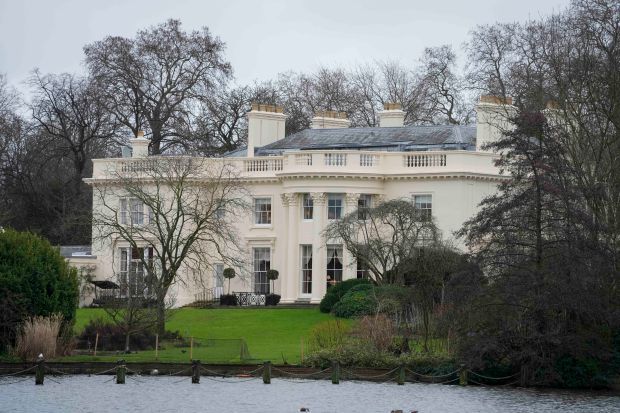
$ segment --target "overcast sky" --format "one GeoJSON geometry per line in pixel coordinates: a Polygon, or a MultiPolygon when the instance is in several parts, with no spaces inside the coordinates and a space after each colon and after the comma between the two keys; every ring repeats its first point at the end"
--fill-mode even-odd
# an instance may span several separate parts
{"type": "Polygon", "coordinates": [[[322,65],[347,66],[374,60],[394,59],[413,65],[425,47],[451,43],[459,50],[470,29],[479,24],[520,21],[557,11],[568,5],[568,0],[390,0],[354,1],[322,0],[300,1],[257,0],[243,1],[223,0],[217,1],[201,0],[98,0],[0,0],[0,73],[7,74],[9,82],[24,91],[23,81],[36,66],[44,73],[83,72],[83,45],[111,35],[133,36],[138,30],[164,21],[169,18],[179,18],[186,30],[207,26],[227,44],[226,56],[233,66],[237,82],[243,83],[274,78],[278,73],[289,70],[310,71],[322,65]]]}

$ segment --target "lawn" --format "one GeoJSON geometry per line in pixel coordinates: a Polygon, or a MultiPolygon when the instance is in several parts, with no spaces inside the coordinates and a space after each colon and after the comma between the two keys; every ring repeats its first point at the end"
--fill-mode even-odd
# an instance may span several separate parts
{"type": "MultiPolygon", "coordinates": [[[[210,346],[206,339],[244,339],[252,359],[259,361],[270,360],[275,363],[286,363],[295,364],[300,362],[301,346],[302,339],[306,338],[314,326],[333,317],[322,313],[318,309],[268,309],[260,308],[204,309],[184,308],[176,311],[165,327],[170,331],[178,330],[185,338],[194,337],[193,358],[206,362],[239,362],[239,344],[234,342],[220,346],[210,346]]],[[[162,343],[163,348],[159,353],[159,361],[181,362],[190,361],[189,349],[176,347],[171,343],[162,343]]],[[[78,309],[75,329],[78,334],[92,318],[106,316],[102,309],[78,309]]],[[[155,361],[155,351],[142,351],[136,354],[122,355],[128,361],[155,361]]],[[[100,355],[96,357],[83,355],[64,358],[69,360],[92,361],[97,360],[106,361],[117,360],[119,355],[100,355]]]]}

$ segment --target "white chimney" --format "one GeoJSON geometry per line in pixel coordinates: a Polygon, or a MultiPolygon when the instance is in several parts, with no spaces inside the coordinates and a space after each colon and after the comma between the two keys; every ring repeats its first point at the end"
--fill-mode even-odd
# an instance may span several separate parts
{"type": "Polygon", "coordinates": [[[379,112],[379,127],[403,127],[404,125],[405,113],[402,109],[401,104],[397,103],[385,103],[384,106],[384,110],[379,112]]]}
{"type": "Polygon", "coordinates": [[[144,137],[144,131],[138,131],[136,137],[129,140],[132,148],[132,157],[134,158],[143,157],[147,157],[149,154],[149,145],[150,141],[144,137]]]}
{"type": "Polygon", "coordinates": [[[347,128],[350,126],[350,122],[347,118],[346,112],[328,111],[318,111],[312,119],[311,124],[311,129],[330,129],[347,128]]]}
{"type": "Polygon", "coordinates": [[[254,148],[265,146],[276,141],[284,138],[285,134],[285,121],[287,116],[283,112],[283,107],[279,106],[253,103],[251,111],[247,113],[248,125],[248,134],[247,157],[254,157],[254,148]]]}
{"type": "Polygon", "coordinates": [[[476,151],[489,151],[482,148],[488,143],[496,141],[501,137],[503,133],[513,128],[510,118],[516,114],[517,109],[512,104],[512,98],[508,97],[504,98],[490,95],[482,95],[476,107],[477,118],[476,131],[476,151]]]}

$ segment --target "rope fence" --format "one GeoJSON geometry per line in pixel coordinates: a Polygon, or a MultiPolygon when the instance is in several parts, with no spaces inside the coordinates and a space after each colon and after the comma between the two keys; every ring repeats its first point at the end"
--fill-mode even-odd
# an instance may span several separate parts
{"type": "MultiPolygon", "coordinates": [[[[318,379],[325,379],[330,375],[333,384],[339,384],[340,380],[356,380],[373,381],[381,383],[397,382],[400,386],[406,382],[415,383],[452,384],[486,386],[513,386],[519,384],[521,375],[519,372],[509,375],[498,377],[489,376],[466,368],[462,366],[458,369],[447,373],[434,375],[415,371],[403,365],[377,374],[363,374],[349,366],[341,368],[340,364],[334,360],[331,367],[305,373],[291,371],[282,366],[277,367],[267,362],[252,370],[240,368],[237,373],[229,374],[230,366],[224,367],[219,371],[204,366],[196,359],[188,367],[162,375],[179,378],[173,384],[188,380],[188,375],[193,383],[199,383],[202,372],[205,379],[217,382],[234,384],[263,379],[264,384],[270,384],[272,376],[278,380],[299,384],[310,383],[318,379]]],[[[62,383],[53,376],[69,376],[74,374],[61,369],[47,365],[41,360],[34,365],[15,372],[0,374],[0,385],[8,385],[20,383],[30,379],[34,372],[36,384],[43,384],[44,378],[58,384],[62,383]]],[[[115,380],[119,384],[125,384],[125,377],[136,383],[146,384],[145,375],[128,367],[124,360],[118,360],[116,366],[96,372],[89,372],[88,375],[114,375],[107,382],[115,380]]],[[[150,376],[159,376],[158,372],[154,368],[150,376]]]]}

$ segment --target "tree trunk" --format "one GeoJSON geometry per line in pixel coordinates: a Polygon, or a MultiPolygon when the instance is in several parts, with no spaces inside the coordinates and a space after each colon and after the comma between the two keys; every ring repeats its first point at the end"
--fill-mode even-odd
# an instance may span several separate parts
{"type": "Polygon", "coordinates": [[[165,332],[166,311],[165,294],[162,298],[158,296],[156,304],[157,308],[157,333],[162,337],[164,336],[165,332]]]}
{"type": "Polygon", "coordinates": [[[125,353],[129,353],[130,349],[130,338],[131,332],[129,331],[127,331],[125,337],[125,353]]]}

